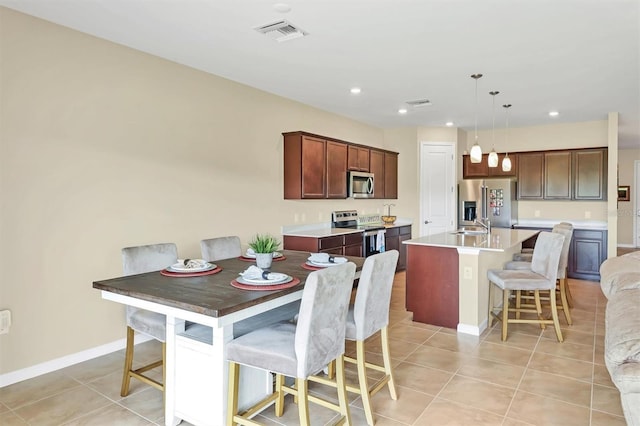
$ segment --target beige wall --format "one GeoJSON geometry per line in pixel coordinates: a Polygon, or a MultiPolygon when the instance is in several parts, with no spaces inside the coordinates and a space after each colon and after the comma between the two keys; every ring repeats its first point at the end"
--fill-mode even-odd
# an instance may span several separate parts
{"type": "Polygon", "coordinates": [[[634,182],[634,172],[635,162],[640,160],[640,149],[627,149],[623,150],[619,150],[618,165],[618,184],[623,185],[627,185],[631,187],[630,196],[630,201],[626,202],[618,202],[617,212],[618,214],[618,245],[635,246],[633,239],[633,220],[634,206],[638,201],[636,197],[638,193],[638,189],[634,182]]]}
{"type": "MultiPolygon", "coordinates": [[[[384,148],[384,132],[378,129],[52,24],[0,7],[0,123],[0,189],[1,193],[0,240],[0,309],[11,309],[14,323],[9,334],[0,335],[0,375],[121,339],[125,334],[123,306],[102,300],[92,281],[121,275],[120,249],[124,246],[174,241],[183,257],[198,257],[201,238],[237,234],[245,244],[256,231],[280,234],[282,224],[329,222],[331,210],[353,208],[366,212],[382,211],[383,200],[292,201],[283,199],[282,132],[303,130],[384,148]]],[[[406,174],[400,176],[400,200],[394,200],[399,216],[413,183],[405,187],[406,174]]],[[[413,158],[413,146],[409,154],[399,156],[401,169],[413,158]]]]}

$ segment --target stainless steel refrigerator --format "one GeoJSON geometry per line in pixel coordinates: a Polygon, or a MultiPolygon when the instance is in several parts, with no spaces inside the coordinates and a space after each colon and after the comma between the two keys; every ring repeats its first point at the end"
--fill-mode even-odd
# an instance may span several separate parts
{"type": "Polygon", "coordinates": [[[458,226],[465,226],[473,225],[474,219],[489,219],[492,227],[511,228],[517,221],[517,211],[516,188],[517,183],[515,179],[483,179],[471,180],[467,179],[459,182],[458,189],[458,226]]]}

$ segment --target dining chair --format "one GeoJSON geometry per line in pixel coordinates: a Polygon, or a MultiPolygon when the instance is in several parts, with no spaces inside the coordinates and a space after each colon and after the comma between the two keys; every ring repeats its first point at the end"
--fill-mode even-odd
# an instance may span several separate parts
{"type": "Polygon", "coordinates": [[[241,242],[239,237],[235,236],[227,236],[225,237],[219,237],[208,239],[204,239],[200,241],[202,258],[208,261],[213,261],[238,257],[242,255],[241,242]]]}
{"type": "MultiPolygon", "coordinates": [[[[357,365],[358,377],[358,386],[347,385],[347,390],[361,395],[366,418],[368,425],[373,425],[374,421],[371,397],[387,384],[392,400],[397,400],[397,395],[392,370],[388,335],[389,311],[392,290],[399,253],[396,249],[366,257],[360,276],[354,303],[350,305],[347,317],[345,339],[356,342],[356,358],[345,356],[346,361],[357,365]],[[382,366],[365,361],[365,340],[380,331],[383,362],[382,366]],[[367,376],[367,368],[384,373],[383,377],[370,387],[367,376]]],[[[313,375],[310,380],[335,387],[338,383],[332,379],[334,369],[330,368],[328,377],[313,375]]]]}
{"type": "MultiPolygon", "coordinates": [[[[561,305],[557,306],[562,309],[566,320],[569,325],[574,324],[569,311],[572,306],[570,292],[568,284],[568,253],[570,248],[573,232],[573,226],[568,223],[562,223],[555,226],[552,231],[553,232],[562,234],[565,238],[563,244],[560,258],[558,266],[557,284],[554,290],[559,292],[561,305]]],[[[531,268],[531,260],[527,261],[512,261],[505,264],[504,269],[519,270],[527,270],[531,268]]],[[[516,293],[516,307],[521,306],[521,298],[531,299],[531,297],[521,295],[521,291],[516,293]]],[[[541,298],[541,300],[548,300],[548,298],[541,298]]]]}
{"type": "MultiPolygon", "coordinates": [[[[135,378],[164,392],[164,385],[166,376],[165,365],[166,345],[165,341],[166,335],[166,322],[165,315],[126,305],[126,315],[127,331],[124,370],[121,391],[121,396],[127,396],[129,392],[130,378],[135,378]],[[162,359],[136,369],[132,369],[134,354],[134,336],[135,332],[141,333],[162,342],[162,359]],[[162,384],[143,373],[162,365],[162,384]]],[[[172,243],[162,243],[151,245],[128,247],[122,249],[123,271],[125,275],[134,275],[163,269],[177,262],[177,246],[172,243]]]]}
{"type": "Polygon", "coordinates": [[[227,424],[257,425],[250,418],[275,401],[275,414],[279,417],[284,414],[284,394],[293,394],[297,399],[300,425],[310,425],[309,405],[310,401],[339,412],[342,421],[349,425],[351,421],[345,386],[344,361],[346,320],[356,267],[353,262],[343,264],[311,272],[306,279],[297,323],[286,321],[260,328],[233,340],[227,345],[227,359],[229,363],[227,424]],[[245,365],[270,371],[276,374],[274,393],[241,413],[238,412],[239,365],[245,365]],[[329,364],[332,360],[336,360],[337,390],[339,404],[309,394],[307,378],[329,364]],[[293,386],[285,386],[284,375],[295,379],[293,386]]]}
{"type": "Polygon", "coordinates": [[[502,331],[501,338],[504,342],[507,338],[507,328],[509,323],[537,323],[544,328],[546,324],[553,324],[558,341],[562,343],[563,339],[559,324],[555,288],[562,248],[565,237],[561,233],[540,232],[534,250],[530,269],[524,270],[491,269],[486,272],[489,282],[489,328],[494,317],[502,321],[502,331]],[[510,292],[519,290],[534,291],[535,309],[520,307],[510,308],[510,292]],[[543,290],[549,290],[549,296],[552,320],[543,319],[539,292],[543,290]],[[500,288],[503,292],[502,303],[502,314],[497,316],[494,312],[492,289],[494,285],[500,288]],[[519,313],[535,313],[538,317],[534,319],[519,317],[519,313]],[[509,318],[509,312],[516,312],[516,318],[509,318]]]}

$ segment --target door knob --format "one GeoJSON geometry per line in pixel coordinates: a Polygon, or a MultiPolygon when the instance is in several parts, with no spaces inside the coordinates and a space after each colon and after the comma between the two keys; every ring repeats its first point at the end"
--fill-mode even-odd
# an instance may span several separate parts
{"type": "Polygon", "coordinates": [[[425,224],[433,223],[431,221],[427,220],[425,220],[424,223],[425,224]]]}

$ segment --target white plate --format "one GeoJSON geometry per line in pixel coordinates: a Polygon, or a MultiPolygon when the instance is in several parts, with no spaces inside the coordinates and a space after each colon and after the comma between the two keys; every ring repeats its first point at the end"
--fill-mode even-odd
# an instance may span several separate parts
{"type": "Polygon", "coordinates": [[[237,280],[239,283],[253,285],[274,285],[287,283],[293,280],[292,277],[285,274],[277,274],[281,276],[280,279],[276,280],[252,279],[245,279],[241,276],[238,277],[237,280]]]}
{"type": "MultiPolygon", "coordinates": [[[[256,258],[256,255],[251,253],[245,252],[244,257],[249,258],[256,258]]],[[[278,258],[283,256],[283,254],[278,252],[274,252],[273,254],[273,258],[278,258]]]]}
{"type": "Polygon", "coordinates": [[[341,263],[324,262],[320,262],[308,261],[308,262],[311,266],[322,267],[328,267],[340,265],[341,263]]]}
{"type": "Polygon", "coordinates": [[[204,265],[200,267],[191,268],[187,268],[181,261],[167,268],[168,271],[179,273],[187,273],[204,272],[214,269],[218,266],[208,262],[204,265]]]}

